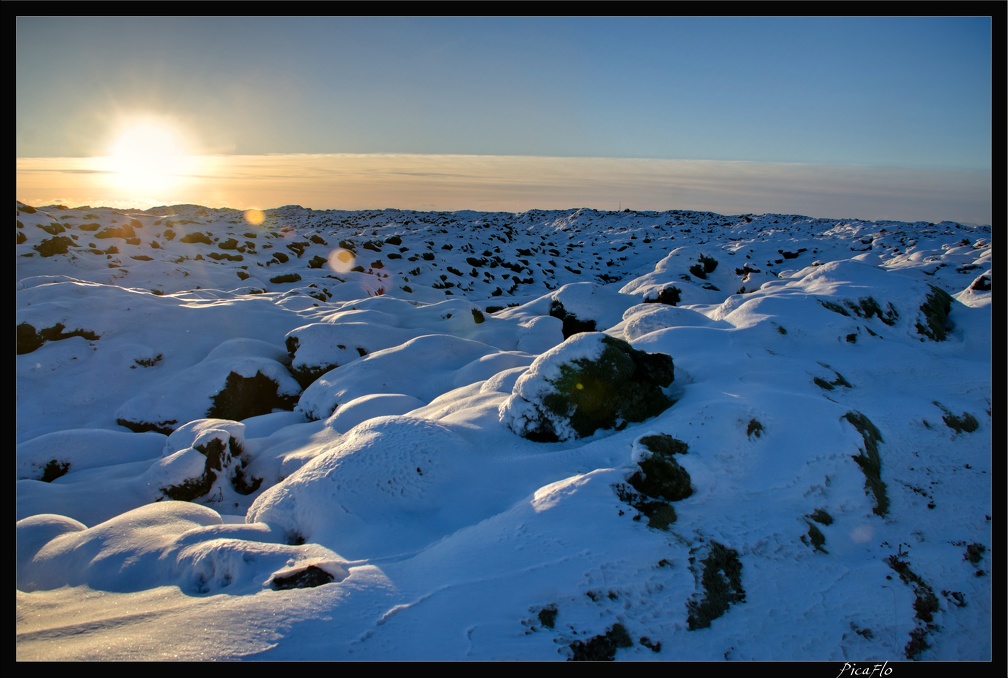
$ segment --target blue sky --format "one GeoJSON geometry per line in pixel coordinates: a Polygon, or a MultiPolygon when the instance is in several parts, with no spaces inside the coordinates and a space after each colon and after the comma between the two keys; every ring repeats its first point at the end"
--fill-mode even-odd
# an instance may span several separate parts
{"type": "Polygon", "coordinates": [[[131,117],[154,114],[184,130],[190,152],[220,155],[303,154],[415,154],[733,161],[989,173],[991,166],[992,85],[991,17],[156,17],[25,17],[17,19],[17,158],[102,156],[131,117]]]}

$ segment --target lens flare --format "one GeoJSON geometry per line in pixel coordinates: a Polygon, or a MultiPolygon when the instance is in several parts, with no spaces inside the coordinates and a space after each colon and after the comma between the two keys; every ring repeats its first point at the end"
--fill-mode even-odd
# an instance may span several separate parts
{"type": "Polygon", "coordinates": [[[262,210],[254,209],[249,209],[244,214],[245,219],[250,225],[258,226],[264,223],[266,216],[262,210]]]}
{"type": "Polygon", "coordinates": [[[355,259],[354,255],[350,251],[343,249],[337,249],[332,251],[328,257],[328,261],[330,268],[337,272],[343,273],[347,272],[353,267],[355,259]]]}

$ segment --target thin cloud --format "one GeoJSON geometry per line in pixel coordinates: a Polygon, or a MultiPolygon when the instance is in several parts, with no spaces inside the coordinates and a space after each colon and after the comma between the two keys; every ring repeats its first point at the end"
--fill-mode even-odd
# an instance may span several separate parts
{"type": "MultiPolygon", "coordinates": [[[[759,162],[483,155],[352,154],[279,154],[252,156],[208,156],[200,158],[184,187],[132,203],[134,207],[181,203],[243,208],[298,204],[315,209],[409,209],[517,211],[576,208],[653,210],[690,209],[728,214],[781,213],[826,217],[990,224],[992,220],[991,173],[985,170],[945,170],[759,162]]],[[[22,158],[17,161],[18,199],[40,206],[52,195],[79,195],[74,204],[131,204],[131,200],[109,182],[76,182],[108,176],[81,158],[22,158]]]]}

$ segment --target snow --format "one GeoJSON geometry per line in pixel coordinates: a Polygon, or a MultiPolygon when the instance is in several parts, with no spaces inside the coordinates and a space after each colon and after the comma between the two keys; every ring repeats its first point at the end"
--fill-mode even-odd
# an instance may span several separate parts
{"type": "Polygon", "coordinates": [[[613,628],[625,628],[631,643],[612,650],[616,662],[835,661],[992,661],[992,331],[990,226],[691,212],[536,211],[524,213],[306,210],[293,205],[267,211],[264,224],[248,224],[240,211],[181,205],[138,211],[16,205],[16,658],[20,661],[564,661],[613,628]],[[670,408],[644,421],[547,444],[522,438],[521,416],[547,391],[562,362],[597,357],[606,334],[675,361],[670,408]],[[676,519],[662,530],[631,504],[628,484],[657,437],[675,438],[686,447],[674,460],[689,474],[692,495],[671,503],[676,519]],[[704,560],[718,551],[733,554],[744,592],[704,626],[695,619],[705,595],[704,560]],[[273,383],[278,404],[239,420],[210,414],[228,385],[273,383]],[[952,299],[945,340],[926,337],[924,304],[939,289],[952,299]],[[219,466],[201,495],[173,500],[171,490],[199,479],[213,457],[219,466]],[[877,450],[886,508],[867,482],[870,447],[877,450]],[[556,307],[595,328],[565,336],[556,307]],[[43,242],[66,237],[67,252],[52,254],[43,242]],[[859,413],[878,430],[878,439],[854,424],[859,413]],[[97,237],[127,223],[133,237],[97,237]],[[675,305],[657,301],[672,286],[679,292],[675,305]],[[207,242],[181,242],[190,233],[203,233],[207,242]]]}

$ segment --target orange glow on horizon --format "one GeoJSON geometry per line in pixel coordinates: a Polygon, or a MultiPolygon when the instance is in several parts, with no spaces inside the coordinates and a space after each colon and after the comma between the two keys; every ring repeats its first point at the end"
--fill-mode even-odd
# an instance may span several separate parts
{"type": "Polygon", "coordinates": [[[186,157],[194,163],[175,183],[164,181],[151,190],[127,190],[113,180],[114,168],[110,158],[16,158],[17,199],[29,205],[103,206],[124,209],[143,209],[181,204],[240,210],[274,208],[292,204],[313,209],[355,210],[406,209],[422,211],[466,210],[520,212],[533,209],[666,210],[698,210],[725,214],[770,213],[906,221],[956,221],[968,224],[991,224],[992,184],[990,171],[931,170],[713,161],[603,158],[564,158],[500,156],[288,154],[249,156],[203,155],[186,157]]]}

